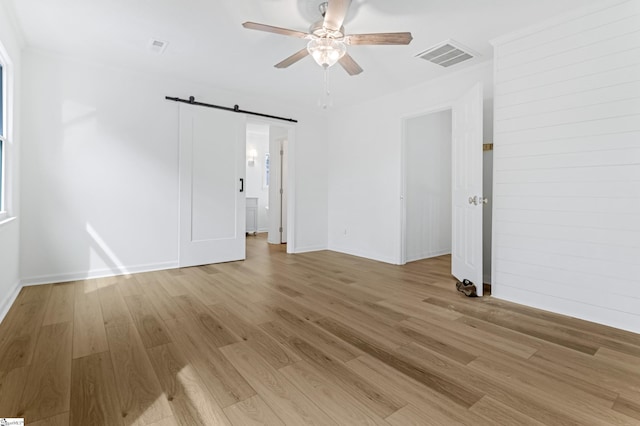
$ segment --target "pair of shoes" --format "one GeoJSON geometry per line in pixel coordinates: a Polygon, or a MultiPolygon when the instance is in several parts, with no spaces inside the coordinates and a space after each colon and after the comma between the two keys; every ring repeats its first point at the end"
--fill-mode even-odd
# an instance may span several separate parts
{"type": "Polygon", "coordinates": [[[477,297],[477,291],[475,286],[473,283],[466,279],[464,279],[463,282],[457,282],[456,285],[457,290],[466,295],[464,296],[471,297],[477,297]]]}

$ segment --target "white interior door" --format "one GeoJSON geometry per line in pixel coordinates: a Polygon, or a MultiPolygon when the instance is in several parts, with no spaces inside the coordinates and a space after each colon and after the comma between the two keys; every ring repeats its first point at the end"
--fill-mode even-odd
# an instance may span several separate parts
{"type": "Polygon", "coordinates": [[[288,179],[287,159],[288,141],[287,143],[288,132],[287,128],[272,125],[270,128],[270,171],[269,204],[269,226],[268,243],[273,244],[281,244],[287,242],[287,224],[288,220],[287,211],[287,190],[286,183],[288,179]]]}
{"type": "Polygon", "coordinates": [[[459,280],[467,279],[473,282],[476,286],[478,296],[482,296],[483,288],[482,233],[483,196],[482,191],[482,169],[483,101],[482,84],[478,83],[455,103],[453,108],[452,149],[452,274],[459,280]]]}
{"type": "Polygon", "coordinates": [[[246,120],[245,115],[184,104],[180,104],[180,139],[179,143],[180,215],[179,235],[180,241],[179,263],[181,267],[240,260],[245,259],[245,199],[244,186],[245,180],[246,120]]]}

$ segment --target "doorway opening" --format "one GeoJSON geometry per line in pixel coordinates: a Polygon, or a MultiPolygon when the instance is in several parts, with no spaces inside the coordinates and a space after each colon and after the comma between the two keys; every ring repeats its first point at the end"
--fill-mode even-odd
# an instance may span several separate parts
{"type": "MultiPolygon", "coordinates": [[[[438,256],[449,255],[454,249],[454,209],[457,205],[453,202],[454,188],[454,156],[461,154],[454,151],[455,124],[454,113],[456,107],[447,106],[425,113],[403,119],[402,158],[402,197],[401,264],[438,256]]],[[[485,209],[483,202],[472,206],[483,209],[482,222],[481,274],[476,282],[482,281],[485,292],[490,293],[491,273],[492,210],[490,203],[485,209]]],[[[476,199],[492,199],[493,170],[493,150],[482,150],[482,191],[476,199]]],[[[490,137],[483,135],[483,141],[490,140],[491,127],[484,127],[490,137]]],[[[468,246],[462,245],[458,242],[458,249],[468,250],[468,246]]],[[[473,197],[467,202],[472,203],[473,197]]],[[[449,263],[453,257],[448,257],[449,263]]]]}
{"type": "Polygon", "coordinates": [[[404,218],[404,263],[452,253],[452,113],[451,108],[435,112],[406,119],[404,123],[404,195],[405,199],[404,218]]]}
{"type": "Polygon", "coordinates": [[[255,236],[259,233],[266,233],[268,229],[269,186],[268,177],[269,139],[269,124],[249,123],[248,122],[246,130],[246,229],[247,237],[255,236]]]}
{"type": "Polygon", "coordinates": [[[246,193],[246,229],[248,238],[257,237],[257,241],[262,241],[274,245],[283,245],[290,252],[288,242],[291,238],[292,231],[289,210],[291,180],[289,163],[290,159],[289,153],[290,143],[293,138],[293,127],[265,121],[248,121],[247,126],[246,149],[247,156],[246,169],[247,188],[246,193]]]}

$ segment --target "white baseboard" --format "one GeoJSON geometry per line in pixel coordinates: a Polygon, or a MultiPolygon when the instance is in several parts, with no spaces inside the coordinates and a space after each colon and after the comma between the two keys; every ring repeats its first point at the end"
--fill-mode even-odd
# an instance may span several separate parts
{"type": "Polygon", "coordinates": [[[423,253],[422,253],[415,258],[407,258],[407,262],[411,262],[430,258],[437,257],[449,254],[451,254],[451,250],[450,248],[448,249],[440,250],[431,252],[423,253]]]}
{"type": "Polygon", "coordinates": [[[358,257],[364,258],[381,262],[390,264],[399,265],[398,259],[375,255],[376,254],[367,253],[356,250],[340,248],[330,247],[329,250],[358,257]]]}
{"type": "Polygon", "coordinates": [[[547,295],[528,290],[511,287],[497,282],[492,287],[492,297],[527,306],[596,323],[640,334],[640,316],[628,313],[586,304],[572,300],[547,295]]]}
{"type": "Polygon", "coordinates": [[[313,252],[327,250],[327,246],[308,246],[304,247],[297,247],[294,253],[296,254],[303,253],[313,252]]]}
{"type": "Polygon", "coordinates": [[[21,281],[22,286],[67,282],[88,279],[147,272],[167,269],[171,269],[179,267],[178,261],[167,262],[152,264],[130,266],[124,267],[119,270],[115,271],[111,269],[99,269],[88,271],[60,274],[39,276],[23,278],[21,281]]]}
{"type": "Polygon", "coordinates": [[[22,287],[19,282],[16,282],[7,293],[4,299],[0,301],[0,323],[2,322],[18,295],[22,287]]]}

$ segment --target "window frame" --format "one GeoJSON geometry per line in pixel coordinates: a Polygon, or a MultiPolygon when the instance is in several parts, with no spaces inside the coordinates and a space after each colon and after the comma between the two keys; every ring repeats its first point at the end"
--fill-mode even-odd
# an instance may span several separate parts
{"type": "Polygon", "coordinates": [[[0,99],[2,106],[1,110],[3,127],[0,137],[2,150],[1,154],[0,185],[0,224],[8,222],[12,220],[12,199],[11,195],[12,191],[11,184],[11,153],[12,127],[11,125],[12,115],[10,110],[12,106],[11,98],[12,64],[2,44],[0,42],[0,63],[2,70],[0,73],[0,83],[2,86],[2,99],[0,99]]]}

